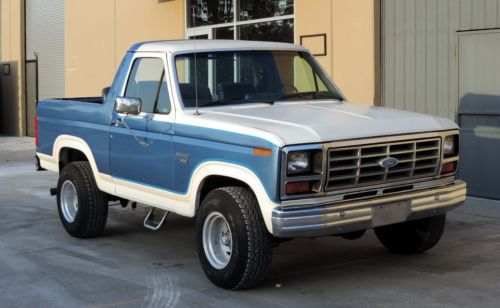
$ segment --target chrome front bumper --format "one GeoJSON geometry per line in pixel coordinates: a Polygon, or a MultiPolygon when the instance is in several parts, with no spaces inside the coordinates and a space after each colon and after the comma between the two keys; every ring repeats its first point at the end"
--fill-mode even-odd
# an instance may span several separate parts
{"type": "Polygon", "coordinates": [[[274,209],[272,213],[273,235],[277,237],[287,238],[298,237],[311,237],[347,233],[405,221],[418,219],[438,215],[444,213],[463,204],[466,198],[466,184],[462,180],[457,180],[448,185],[382,197],[378,197],[360,201],[346,201],[327,204],[319,204],[315,207],[303,209],[295,207],[289,209],[285,206],[274,209]]]}

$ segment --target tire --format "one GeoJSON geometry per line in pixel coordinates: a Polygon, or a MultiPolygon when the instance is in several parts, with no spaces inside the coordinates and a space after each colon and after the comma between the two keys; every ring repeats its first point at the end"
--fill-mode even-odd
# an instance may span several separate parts
{"type": "Polygon", "coordinates": [[[260,283],[266,274],[272,258],[273,238],[268,232],[263,221],[257,201],[252,192],[245,188],[239,187],[225,187],[213,190],[204,198],[197,217],[196,230],[198,255],[203,269],[210,281],[216,285],[226,289],[239,290],[253,287],[260,283]],[[221,232],[216,234],[225,234],[229,236],[229,241],[225,235],[209,237],[213,226],[219,225],[214,221],[226,226],[221,232]],[[224,247],[224,243],[230,248],[231,252],[224,251],[221,258],[213,257],[218,254],[209,251],[218,251],[218,247],[224,247]],[[223,262],[216,263],[222,259],[223,262]]]}
{"type": "Polygon", "coordinates": [[[341,234],[341,237],[348,240],[356,240],[362,238],[366,232],[366,230],[359,230],[361,231],[357,231],[341,234]]]}
{"type": "Polygon", "coordinates": [[[391,225],[380,227],[374,229],[376,235],[382,244],[391,252],[402,254],[417,254],[422,253],[434,247],[439,241],[444,231],[446,220],[446,214],[442,214],[442,215],[391,225]]]}
{"type": "Polygon", "coordinates": [[[85,161],[79,161],[70,163],[64,167],[60,174],[57,189],[57,200],[59,217],[66,231],[71,235],[78,238],[88,238],[95,237],[101,234],[107,221],[108,209],[107,201],[104,193],[99,190],[96,183],[89,163],[85,161]]]}

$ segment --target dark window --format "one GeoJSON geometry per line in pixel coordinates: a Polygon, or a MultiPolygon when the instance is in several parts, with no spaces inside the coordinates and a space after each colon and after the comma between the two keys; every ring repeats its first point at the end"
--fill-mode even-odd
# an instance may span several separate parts
{"type": "Polygon", "coordinates": [[[197,58],[197,61],[194,61],[194,56],[189,63],[189,83],[208,84],[209,76],[208,78],[209,72],[209,60],[208,58],[204,57],[197,58]],[[196,67],[195,67],[194,63],[196,62],[196,67]]]}
{"type": "Polygon", "coordinates": [[[233,0],[188,0],[188,8],[187,12],[188,16],[188,27],[195,27],[233,22],[234,18],[233,5],[233,0]]]}
{"type": "Polygon", "coordinates": [[[293,51],[269,51],[252,50],[248,51],[236,51],[202,52],[195,54],[183,54],[175,57],[178,81],[182,99],[185,107],[194,107],[197,102],[199,107],[233,104],[242,104],[260,102],[284,101],[300,99],[314,100],[319,99],[343,99],[341,95],[328,77],[321,69],[310,54],[293,51]]]}
{"type": "Polygon", "coordinates": [[[155,113],[159,113],[166,114],[170,113],[171,109],[170,98],[169,96],[167,84],[165,76],[164,76],[163,80],[162,80],[158,94],[158,97],[155,110],[155,113]]]}
{"type": "Polygon", "coordinates": [[[216,39],[226,39],[233,40],[234,38],[234,27],[223,27],[221,28],[214,28],[213,31],[213,38],[216,39]]]}
{"type": "Polygon", "coordinates": [[[244,21],[265,18],[288,15],[292,15],[294,12],[294,0],[239,0],[239,10],[238,14],[239,20],[244,21]]]}
{"type": "Polygon", "coordinates": [[[209,26],[210,35],[204,34],[197,35],[195,30],[188,32],[189,38],[206,39],[210,38],[215,39],[234,39],[285,42],[294,43],[294,20],[293,16],[294,12],[294,0],[187,0],[187,28],[193,28],[209,26]]]}
{"type": "Polygon", "coordinates": [[[245,40],[268,41],[294,43],[294,23],[293,19],[287,19],[285,20],[281,20],[266,22],[252,24],[248,24],[239,26],[239,39],[245,40]]]}
{"type": "Polygon", "coordinates": [[[127,85],[125,93],[125,97],[133,97],[140,98],[142,103],[141,112],[152,113],[155,111],[155,106],[158,101],[157,111],[164,113],[170,112],[170,103],[164,75],[164,63],[162,59],[158,58],[139,58],[134,62],[127,85]]]}
{"type": "Polygon", "coordinates": [[[208,39],[208,35],[206,34],[200,34],[202,35],[197,35],[189,36],[189,39],[193,40],[194,39],[199,40],[208,39]]]}

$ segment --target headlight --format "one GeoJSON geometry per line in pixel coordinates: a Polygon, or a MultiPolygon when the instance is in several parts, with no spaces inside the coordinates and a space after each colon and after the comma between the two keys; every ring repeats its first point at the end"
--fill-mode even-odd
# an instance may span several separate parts
{"type": "Polygon", "coordinates": [[[287,170],[288,174],[295,174],[309,171],[310,167],[310,152],[301,151],[299,152],[291,152],[288,154],[287,165],[287,170]]]}
{"type": "Polygon", "coordinates": [[[321,192],[321,181],[323,174],[323,150],[320,145],[311,145],[309,146],[296,146],[283,150],[282,170],[283,176],[281,180],[281,196],[284,198],[313,194],[321,192]]]}
{"type": "Polygon", "coordinates": [[[444,154],[445,156],[449,156],[456,155],[457,153],[457,146],[456,141],[458,137],[458,135],[451,135],[445,137],[443,147],[444,154]]]}

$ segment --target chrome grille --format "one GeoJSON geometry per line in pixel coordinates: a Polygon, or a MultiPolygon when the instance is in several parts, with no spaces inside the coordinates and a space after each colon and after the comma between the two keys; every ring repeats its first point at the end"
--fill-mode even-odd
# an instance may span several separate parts
{"type": "Polygon", "coordinates": [[[422,177],[428,177],[435,176],[439,170],[441,153],[440,152],[441,147],[440,138],[434,138],[430,139],[425,139],[377,144],[373,144],[335,148],[328,149],[328,169],[325,190],[327,191],[343,189],[348,189],[353,187],[374,185],[392,181],[404,181],[422,177]],[[389,168],[382,167],[379,163],[383,158],[393,157],[399,161],[396,166],[389,168]]]}

